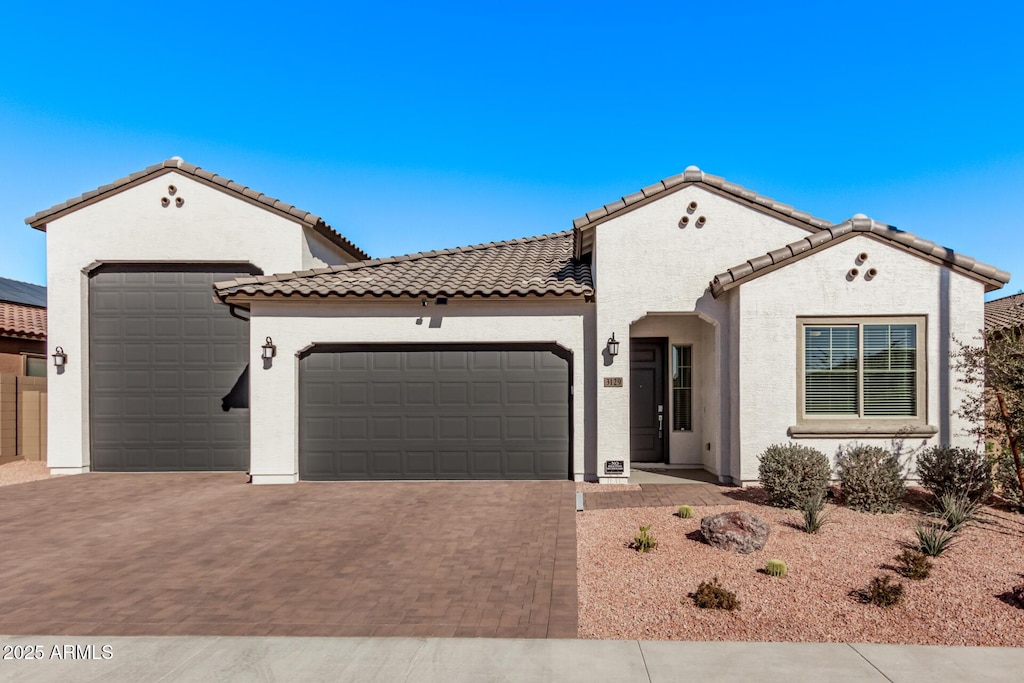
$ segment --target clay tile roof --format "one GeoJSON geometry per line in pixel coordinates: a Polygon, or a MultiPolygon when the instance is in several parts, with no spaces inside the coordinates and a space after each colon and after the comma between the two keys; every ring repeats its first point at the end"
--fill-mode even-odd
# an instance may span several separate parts
{"type": "Polygon", "coordinates": [[[281,274],[266,278],[245,278],[213,284],[217,297],[223,301],[238,295],[277,297],[398,297],[441,296],[448,297],[553,295],[558,296],[592,296],[594,289],[590,265],[573,259],[573,232],[567,232],[365,261],[300,273],[281,274]]]}
{"type": "Polygon", "coordinates": [[[26,223],[32,227],[44,231],[49,220],[107,195],[173,170],[189,175],[226,192],[234,193],[266,208],[288,216],[312,228],[357,259],[368,259],[368,255],[326,223],[322,218],[189,163],[178,157],[173,157],[110,183],[39,212],[25,219],[26,223]]]}
{"type": "Polygon", "coordinates": [[[690,166],[685,169],[684,173],[672,176],[621,199],[589,212],[573,221],[574,229],[580,229],[613,216],[644,200],[652,199],[666,193],[679,189],[687,184],[701,183],[722,192],[756,204],[805,224],[814,229],[829,228],[831,222],[795,209],[791,206],[758,194],[741,186],[727,181],[720,177],[705,173],[695,166],[690,166]]]}
{"type": "Polygon", "coordinates": [[[713,296],[717,298],[725,291],[745,281],[756,278],[771,268],[783,265],[799,256],[803,256],[829,247],[856,233],[865,233],[886,241],[892,242],[924,257],[937,260],[984,283],[988,292],[998,289],[1010,281],[1010,274],[944,247],[893,227],[873,220],[862,214],[858,214],[850,219],[822,230],[767,254],[754,257],[715,276],[709,284],[713,296]]]}
{"type": "Polygon", "coordinates": [[[1016,328],[1024,328],[1024,293],[1019,293],[990,301],[985,303],[985,328],[986,332],[1016,328]]]}
{"type": "Polygon", "coordinates": [[[39,307],[7,302],[0,302],[0,336],[14,337],[34,339],[46,339],[47,309],[39,307]]]}

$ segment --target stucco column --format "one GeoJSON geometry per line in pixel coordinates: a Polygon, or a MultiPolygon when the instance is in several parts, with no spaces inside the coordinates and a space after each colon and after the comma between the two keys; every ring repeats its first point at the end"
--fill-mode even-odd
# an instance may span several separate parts
{"type": "Polygon", "coordinates": [[[296,355],[299,349],[289,345],[289,339],[274,338],[273,319],[253,316],[250,323],[250,472],[253,484],[290,484],[298,481],[298,359],[296,355]],[[265,362],[262,358],[262,347],[269,335],[277,346],[275,358],[265,362]]]}
{"type": "Polygon", "coordinates": [[[596,331],[597,343],[593,361],[597,366],[597,475],[601,483],[628,483],[630,470],[629,415],[630,358],[629,323],[603,313],[599,305],[596,331]],[[606,463],[610,460],[621,460],[624,464],[623,474],[606,475],[606,463]],[[619,344],[619,354],[613,358],[609,353],[607,343],[613,332],[619,344]],[[612,386],[606,387],[606,379],[612,386]]]}

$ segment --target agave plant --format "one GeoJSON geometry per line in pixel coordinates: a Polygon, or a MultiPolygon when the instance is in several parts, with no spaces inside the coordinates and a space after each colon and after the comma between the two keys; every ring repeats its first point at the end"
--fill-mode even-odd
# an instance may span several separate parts
{"type": "Polygon", "coordinates": [[[954,545],[955,533],[936,524],[929,524],[925,525],[918,525],[916,532],[918,540],[918,549],[924,554],[933,557],[938,557],[948,549],[954,545]]]}
{"type": "Polygon", "coordinates": [[[965,495],[958,495],[947,493],[939,497],[933,515],[944,520],[948,531],[955,533],[959,531],[968,524],[976,520],[981,506],[979,502],[973,501],[965,495]]]}

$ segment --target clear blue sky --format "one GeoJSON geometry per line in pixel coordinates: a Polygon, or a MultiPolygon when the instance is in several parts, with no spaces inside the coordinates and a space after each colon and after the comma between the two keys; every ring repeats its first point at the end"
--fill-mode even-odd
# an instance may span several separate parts
{"type": "Polygon", "coordinates": [[[1018,292],[1024,271],[1024,12],[1018,3],[694,3],[486,3],[225,3],[184,1],[169,3],[16,3],[4,9],[0,41],[0,276],[45,283],[45,236],[22,223],[32,213],[174,155],[318,214],[375,257],[566,230],[574,217],[693,165],[837,223],[859,211],[1015,273],[1012,284],[988,298],[1018,292]]]}

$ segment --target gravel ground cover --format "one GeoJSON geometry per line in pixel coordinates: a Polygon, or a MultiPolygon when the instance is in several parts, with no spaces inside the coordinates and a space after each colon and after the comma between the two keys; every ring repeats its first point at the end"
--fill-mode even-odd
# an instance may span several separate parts
{"type": "Polygon", "coordinates": [[[911,490],[905,511],[891,515],[871,515],[828,504],[829,520],[818,534],[807,534],[799,529],[800,513],[765,506],[760,489],[732,491],[735,506],[696,507],[693,519],[677,519],[674,508],[640,508],[585,511],[577,515],[579,637],[599,639],[635,639],[891,643],[950,645],[1024,646],[1024,611],[1005,601],[1009,588],[1024,582],[1024,516],[986,506],[981,522],[963,530],[956,545],[936,560],[930,577],[918,582],[895,575],[894,557],[915,538],[915,526],[926,519],[927,492],[911,490]],[[699,530],[701,517],[731,510],[745,510],[763,516],[772,526],[765,549],[744,555],[717,550],[702,541],[699,530]],[[717,576],[724,587],[736,592],[742,607],[736,612],[698,609],[689,597],[701,582],[717,576]],[[872,577],[889,573],[906,588],[903,601],[890,609],[862,603],[854,592],[867,586],[872,577]],[[642,525],[650,525],[658,547],[645,555],[627,547],[642,525]],[[788,563],[788,577],[776,578],[762,573],[766,560],[778,558],[788,563]]]}
{"type": "Polygon", "coordinates": [[[39,461],[14,461],[0,466],[0,486],[16,484],[43,479],[47,479],[51,476],[45,462],[39,461]]]}

